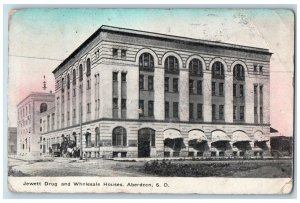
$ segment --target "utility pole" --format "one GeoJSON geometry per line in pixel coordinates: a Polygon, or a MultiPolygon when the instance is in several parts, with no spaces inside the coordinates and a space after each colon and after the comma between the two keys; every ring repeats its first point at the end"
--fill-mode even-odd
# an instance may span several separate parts
{"type": "Polygon", "coordinates": [[[83,158],[83,153],[82,138],[83,140],[82,131],[82,84],[80,84],[79,88],[80,86],[79,92],[80,90],[80,106],[79,119],[80,121],[79,120],[80,124],[80,160],[84,159],[83,158]]]}

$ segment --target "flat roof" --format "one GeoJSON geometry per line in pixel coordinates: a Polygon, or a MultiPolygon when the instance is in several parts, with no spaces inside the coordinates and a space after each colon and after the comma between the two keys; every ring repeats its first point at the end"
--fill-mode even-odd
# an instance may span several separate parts
{"type": "Polygon", "coordinates": [[[267,54],[272,54],[268,49],[264,48],[260,48],[248,46],[234,44],[215,41],[203,40],[198,39],[179,36],[170,35],[145,31],[136,30],[132,29],[116,27],[105,25],[103,25],[97,30],[86,40],[76,49],[62,62],[59,66],[54,69],[52,73],[54,73],[58,70],[74,57],[79,51],[100,34],[101,31],[105,31],[121,33],[134,35],[139,36],[143,36],[161,39],[167,39],[177,41],[193,43],[206,45],[209,46],[215,46],[219,47],[228,48],[239,49],[248,51],[259,52],[267,54]]]}
{"type": "Polygon", "coordinates": [[[20,101],[17,105],[18,106],[30,97],[35,95],[39,95],[46,96],[44,95],[51,96],[55,96],[55,94],[54,93],[44,92],[30,92],[25,98],[20,101]]]}

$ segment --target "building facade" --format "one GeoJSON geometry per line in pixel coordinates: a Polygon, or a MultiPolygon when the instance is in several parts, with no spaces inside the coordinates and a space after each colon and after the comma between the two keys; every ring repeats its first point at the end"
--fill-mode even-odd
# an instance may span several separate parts
{"type": "MultiPolygon", "coordinates": [[[[76,141],[78,147],[80,144],[80,121],[82,121],[82,141],[84,154],[89,157],[153,157],[204,156],[208,157],[231,156],[243,157],[269,155],[270,115],[270,61],[271,53],[265,49],[160,34],[106,26],[102,26],[56,68],[53,72],[56,81],[55,90],[55,108],[49,113],[45,112],[42,118],[42,123],[52,128],[44,128],[40,140],[47,146],[60,142],[62,137],[67,137],[76,141]]],[[[39,153],[45,154],[49,153],[48,147],[39,153]]]]}
{"type": "Polygon", "coordinates": [[[16,155],[17,153],[17,128],[15,127],[9,127],[8,130],[8,155],[16,155]]]}
{"type": "Polygon", "coordinates": [[[42,132],[41,123],[42,125],[41,113],[46,112],[50,108],[54,107],[54,93],[32,92],[17,105],[17,112],[18,116],[17,127],[17,154],[23,156],[35,156],[40,155],[40,148],[38,143],[40,142],[40,136],[39,136],[42,132]]]}

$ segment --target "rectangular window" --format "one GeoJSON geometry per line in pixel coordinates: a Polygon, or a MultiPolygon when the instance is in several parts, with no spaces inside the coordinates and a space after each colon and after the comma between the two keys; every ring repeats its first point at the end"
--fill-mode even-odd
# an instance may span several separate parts
{"type": "Polygon", "coordinates": [[[165,102],[165,118],[169,118],[169,102],[165,102]]]}
{"type": "Polygon", "coordinates": [[[112,52],[113,57],[117,57],[118,55],[118,49],[114,48],[113,47],[112,52]]]}
{"type": "Polygon", "coordinates": [[[178,78],[173,78],[173,92],[178,92],[178,78]]]}
{"type": "Polygon", "coordinates": [[[213,82],[212,83],[212,95],[216,95],[215,88],[215,84],[217,83],[213,82]]]}
{"type": "Polygon", "coordinates": [[[263,123],[263,107],[260,107],[260,123],[263,123]]]}
{"type": "Polygon", "coordinates": [[[215,120],[216,118],[215,114],[216,112],[216,106],[214,103],[212,106],[212,120],[215,120]]]}
{"type": "Polygon", "coordinates": [[[144,100],[139,100],[139,105],[140,115],[143,116],[144,114],[144,100]]]}
{"type": "Polygon", "coordinates": [[[244,86],[242,85],[240,85],[239,89],[240,87],[240,97],[244,97],[244,86]]]}
{"type": "Polygon", "coordinates": [[[153,90],[153,76],[148,76],[148,90],[153,90]]]}
{"type": "Polygon", "coordinates": [[[127,107],[126,103],[126,99],[122,99],[121,102],[121,107],[122,109],[126,109],[126,105],[127,107]]]}
{"type": "Polygon", "coordinates": [[[113,109],[118,109],[118,98],[113,98],[113,109]]]}
{"type": "Polygon", "coordinates": [[[73,97],[77,96],[76,95],[76,89],[74,87],[73,92],[73,97]]]}
{"type": "Polygon", "coordinates": [[[259,91],[260,97],[260,104],[262,107],[263,103],[263,86],[261,86],[263,85],[259,86],[260,92],[259,91]]]}
{"type": "Polygon", "coordinates": [[[121,75],[121,80],[122,82],[126,82],[126,77],[127,73],[122,72],[121,75]]]}
{"type": "Polygon", "coordinates": [[[64,114],[62,114],[61,117],[62,122],[64,122],[64,114]]]}
{"type": "Polygon", "coordinates": [[[236,120],[236,106],[233,106],[233,120],[236,120]]]}
{"type": "Polygon", "coordinates": [[[219,108],[219,118],[220,120],[224,120],[224,105],[220,105],[219,108]]]}
{"type": "Polygon", "coordinates": [[[244,106],[240,106],[240,120],[244,120],[244,106]]]}
{"type": "Polygon", "coordinates": [[[87,103],[87,113],[91,113],[91,103],[87,103]]]}
{"type": "Polygon", "coordinates": [[[263,66],[259,66],[259,74],[263,74],[263,66]]]}
{"type": "Polygon", "coordinates": [[[169,92],[169,78],[167,77],[165,77],[165,92],[169,92]]]}
{"type": "Polygon", "coordinates": [[[236,95],[236,84],[233,84],[233,97],[237,96],[236,95]]]}
{"type": "Polygon", "coordinates": [[[202,81],[197,81],[197,94],[202,95],[202,81]]]}
{"type": "Polygon", "coordinates": [[[193,80],[189,80],[189,93],[192,94],[193,94],[193,83],[194,81],[193,80]]]}
{"type": "Polygon", "coordinates": [[[253,67],[255,73],[256,71],[257,73],[257,64],[254,64],[254,69],[253,67]]]}
{"type": "Polygon", "coordinates": [[[70,120],[70,112],[68,110],[67,115],[67,120],[70,120]]]}
{"type": "Polygon", "coordinates": [[[178,118],[178,102],[173,102],[173,116],[174,118],[178,118]]]}
{"type": "Polygon", "coordinates": [[[199,119],[203,119],[203,108],[202,110],[203,107],[201,103],[198,103],[197,106],[197,118],[199,119]]]}
{"type": "Polygon", "coordinates": [[[140,90],[144,89],[144,76],[143,75],[139,75],[139,88],[140,90]]]}
{"type": "Polygon", "coordinates": [[[118,81],[118,72],[113,72],[113,81],[118,81]]]}
{"type": "Polygon", "coordinates": [[[64,103],[64,95],[62,95],[62,103],[64,103]]]}
{"type": "Polygon", "coordinates": [[[220,96],[224,96],[224,83],[219,83],[219,94],[220,96]]]}
{"type": "Polygon", "coordinates": [[[149,116],[153,116],[154,112],[154,102],[152,101],[148,101],[148,114],[149,116]]]}
{"type": "Polygon", "coordinates": [[[254,94],[257,94],[257,85],[254,85],[254,94]]]}
{"type": "Polygon", "coordinates": [[[122,49],[121,52],[121,57],[124,58],[126,57],[126,54],[127,50],[122,49]]]}
{"type": "Polygon", "coordinates": [[[190,103],[189,106],[189,118],[192,119],[193,119],[193,103],[190,103]]]}
{"type": "MultiPolygon", "coordinates": [[[[73,109],[73,118],[76,118],[76,109],[73,109]]],[[[53,120],[54,120],[54,119],[53,118],[53,120]]]]}

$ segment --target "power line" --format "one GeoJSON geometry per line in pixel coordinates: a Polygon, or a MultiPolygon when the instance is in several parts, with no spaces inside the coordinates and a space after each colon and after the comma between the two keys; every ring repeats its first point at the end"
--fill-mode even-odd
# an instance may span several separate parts
{"type": "Polygon", "coordinates": [[[15,55],[8,55],[14,57],[27,58],[34,59],[45,60],[49,60],[58,61],[62,62],[64,60],[52,58],[40,57],[29,56],[15,55]]]}

